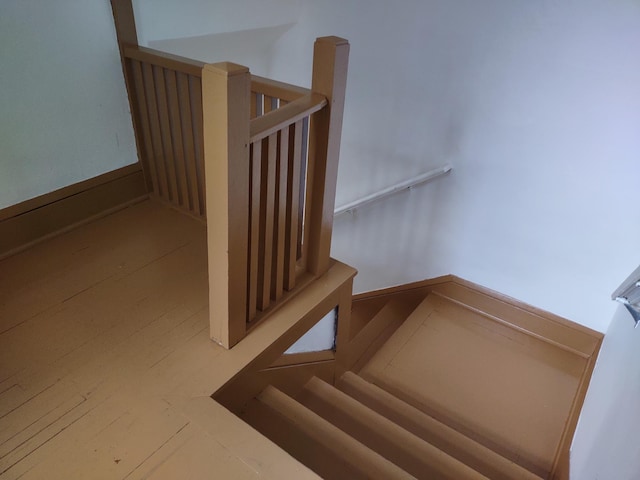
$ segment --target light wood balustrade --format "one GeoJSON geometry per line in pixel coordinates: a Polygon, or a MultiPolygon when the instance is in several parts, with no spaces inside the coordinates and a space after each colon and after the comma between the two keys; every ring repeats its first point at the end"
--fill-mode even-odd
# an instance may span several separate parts
{"type": "Polygon", "coordinates": [[[317,39],[315,46],[312,90],[307,90],[260,78],[252,78],[247,68],[227,62],[204,66],[202,77],[204,116],[204,143],[208,222],[213,228],[209,228],[209,271],[212,338],[228,347],[237,343],[256,322],[264,318],[314,278],[324,273],[328,268],[341,124],[349,44],[334,36],[317,39]]]}
{"type": "Polygon", "coordinates": [[[149,193],[153,197],[206,222],[208,226],[211,337],[228,349],[244,337],[248,331],[312,281],[328,270],[349,49],[348,41],[337,37],[322,37],[315,41],[311,90],[250,74],[249,69],[229,62],[209,64],[137,45],[137,37],[131,2],[127,0],[111,0],[140,159],[149,193]]]}

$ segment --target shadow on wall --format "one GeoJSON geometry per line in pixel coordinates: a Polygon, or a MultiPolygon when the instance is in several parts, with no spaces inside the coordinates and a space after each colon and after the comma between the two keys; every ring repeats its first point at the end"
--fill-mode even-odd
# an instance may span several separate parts
{"type": "Polygon", "coordinates": [[[275,45],[282,36],[293,27],[293,23],[275,26],[228,32],[178,38],[149,41],[149,47],[159,50],[195,59],[209,63],[225,61],[230,61],[248,66],[252,73],[264,76],[268,75],[270,65],[275,45]]]}
{"type": "MultiPolygon", "coordinates": [[[[452,179],[444,176],[432,182],[399,192],[394,195],[351,212],[345,213],[335,218],[331,252],[332,256],[357,268],[359,272],[354,281],[354,292],[358,293],[420,280],[449,273],[446,266],[433,257],[430,244],[436,219],[440,193],[452,179]]],[[[448,175],[456,175],[455,170],[448,175]]]]}

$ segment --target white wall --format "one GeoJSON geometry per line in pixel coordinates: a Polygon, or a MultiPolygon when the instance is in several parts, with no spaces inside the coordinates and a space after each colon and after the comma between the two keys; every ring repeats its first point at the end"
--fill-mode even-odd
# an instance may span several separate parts
{"type": "Polygon", "coordinates": [[[28,0],[3,0],[0,4],[0,137],[0,208],[5,207],[126,165],[137,161],[132,127],[109,1],[103,0],[80,1],[72,0],[28,0]]]}
{"type": "MultiPolygon", "coordinates": [[[[354,287],[360,291],[449,273],[453,273],[604,332],[614,309],[607,297],[632,266],[640,262],[635,240],[640,236],[640,210],[626,208],[635,202],[636,181],[640,176],[640,88],[640,58],[631,47],[640,43],[640,4],[633,0],[543,0],[534,2],[505,0],[405,0],[399,3],[380,0],[279,0],[266,3],[255,0],[190,0],[182,2],[139,0],[136,5],[142,37],[151,45],[173,45],[182,55],[217,50],[211,57],[227,57],[222,35],[240,32],[246,52],[252,42],[265,53],[256,63],[258,72],[301,85],[309,85],[312,41],[317,36],[331,34],[347,37],[352,44],[337,198],[339,205],[449,161],[455,166],[451,175],[383,204],[374,205],[336,222],[332,254],[360,269],[354,287]]],[[[239,61],[253,68],[249,54],[239,52],[239,61]]]]}
{"type": "Polygon", "coordinates": [[[133,0],[139,43],[149,47],[207,62],[231,61],[248,66],[254,74],[267,75],[269,71],[271,58],[279,40],[295,23],[300,13],[301,0],[280,0],[269,2],[261,0],[133,0]]]}
{"type": "Polygon", "coordinates": [[[310,65],[302,50],[317,35],[333,33],[349,38],[352,49],[337,203],[343,203],[444,162],[454,163],[451,176],[420,188],[388,205],[378,204],[336,223],[332,254],[360,269],[354,286],[358,291],[453,273],[604,332],[614,309],[608,295],[639,260],[640,210],[633,208],[640,170],[640,88],[640,58],[631,46],[640,42],[640,3],[626,0],[609,0],[516,2],[508,0],[403,2],[333,0],[306,3],[297,25],[283,37],[272,67],[272,74],[283,72],[286,79],[302,81],[310,65]]]}
{"type": "Polygon", "coordinates": [[[640,478],[640,444],[637,440],[640,424],[640,329],[634,329],[631,317],[624,307],[620,306],[617,310],[605,337],[585,401],[571,449],[571,480],[596,480],[600,479],[633,480],[640,478]]]}

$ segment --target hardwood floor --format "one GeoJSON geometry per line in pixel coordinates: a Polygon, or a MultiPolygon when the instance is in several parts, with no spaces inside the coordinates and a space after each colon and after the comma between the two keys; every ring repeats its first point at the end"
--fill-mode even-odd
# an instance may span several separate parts
{"type": "Polygon", "coordinates": [[[209,341],[207,286],[206,237],[205,225],[152,201],[145,201],[0,261],[0,479],[153,478],[318,478],[219,405],[208,396],[247,361],[209,341]]]}

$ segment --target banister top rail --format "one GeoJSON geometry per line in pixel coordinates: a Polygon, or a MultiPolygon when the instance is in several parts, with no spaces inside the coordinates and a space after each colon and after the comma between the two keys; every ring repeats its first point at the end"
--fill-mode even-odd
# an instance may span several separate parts
{"type": "MultiPolygon", "coordinates": [[[[205,62],[165,52],[151,48],[128,44],[123,45],[123,51],[126,58],[143,62],[191,75],[197,77],[201,77],[205,62]]],[[[278,81],[255,75],[251,75],[251,90],[255,92],[263,94],[267,96],[281,99],[287,102],[291,102],[311,93],[309,89],[278,81]]]]}
{"type": "Polygon", "coordinates": [[[125,57],[180,72],[197,77],[201,77],[203,68],[206,63],[180,56],[145,47],[130,45],[125,45],[123,49],[125,57]]]}
{"type": "Polygon", "coordinates": [[[287,126],[292,124],[324,108],[327,104],[327,100],[325,96],[314,93],[301,97],[278,109],[252,120],[250,124],[250,142],[253,143],[263,139],[287,126]]]}
{"type": "Polygon", "coordinates": [[[278,81],[262,77],[255,75],[251,75],[251,90],[275,98],[279,98],[288,102],[291,102],[303,96],[310,94],[312,90],[278,81]]]}

